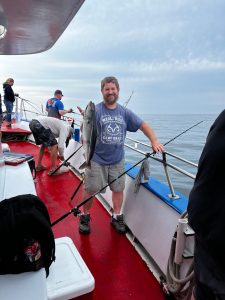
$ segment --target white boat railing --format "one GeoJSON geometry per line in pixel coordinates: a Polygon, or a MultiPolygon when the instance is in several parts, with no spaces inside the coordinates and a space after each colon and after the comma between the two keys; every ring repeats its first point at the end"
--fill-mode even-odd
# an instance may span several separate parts
{"type": "MultiPolygon", "coordinates": [[[[22,98],[17,94],[15,94],[15,101],[13,104],[13,112],[11,113],[12,117],[13,120],[14,118],[16,123],[20,123],[22,119],[27,120],[29,120],[29,118],[26,113],[30,113],[32,117],[32,115],[38,116],[39,115],[47,115],[43,112],[30,101],[22,98]],[[34,110],[32,110],[26,109],[30,107],[34,110]]],[[[3,113],[5,116],[7,112],[6,109],[4,102],[2,102],[2,107],[3,113]]]]}
{"type": "MultiPolygon", "coordinates": [[[[31,101],[20,97],[18,94],[15,94],[15,98],[14,107],[12,114],[12,119],[16,119],[15,120],[16,123],[20,123],[22,121],[30,121],[33,117],[42,116],[47,116],[47,112],[43,109],[43,106],[40,107],[31,101]]],[[[80,127],[81,122],[78,118],[74,119],[74,115],[78,115],[81,116],[81,114],[80,113],[72,112],[73,115],[69,114],[69,116],[62,116],[62,120],[65,121],[70,124],[71,124],[73,121],[75,125],[80,127]]],[[[2,103],[2,104],[4,115],[6,114],[6,109],[4,103],[2,103]]]]}
{"type": "MultiPolygon", "coordinates": [[[[148,157],[162,164],[164,168],[166,179],[171,192],[168,196],[173,199],[177,199],[180,197],[175,193],[171,178],[169,174],[169,168],[173,169],[179,173],[184,175],[194,180],[196,176],[193,174],[176,165],[169,162],[168,161],[168,156],[173,157],[176,161],[180,161],[191,167],[197,168],[198,166],[197,164],[181,157],[166,151],[165,150],[162,154],[162,158],[155,157],[153,154],[148,157]]],[[[126,137],[126,141],[127,140],[134,142],[134,146],[125,143],[125,146],[133,151],[137,152],[143,155],[147,154],[145,151],[138,149],[138,145],[141,145],[150,148],[149,144],[139,141],[139,140],[128,137],[126,137]]]]}

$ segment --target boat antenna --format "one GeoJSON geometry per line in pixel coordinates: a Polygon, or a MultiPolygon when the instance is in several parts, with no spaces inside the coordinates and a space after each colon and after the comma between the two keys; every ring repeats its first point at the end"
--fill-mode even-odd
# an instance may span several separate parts
{"type": "Polygon", "coordinates": [[[130,96],[125,102],[123,105],[123,107],[125,107],[126,109],[126,107],[131,99],[131,98],[133,95],[134,91],[133,90],[130,96]]]}
{"type": "MultiPolygon", "coordinates": [[[[150,153],[146,153],[144,158],[139,161],[132,166],[127,170],[120,174],[119,176],[103,187],[98,191],[86,199],[82,201],[79,205],[73,208],[68,212],[52,223],[51,226],[52,227],[65,218],[72,213],[75,215],[73,216],[77,216],[81,213],[80,208],[82,206],[86,203],[92,199],[98,194],[100,193],[117,180],[123,176],[139,164],[143,162],[146,159],[155,154],[155,151],[154,151],[150,153]]],[[[167,145],[185,133],[205,121],[203,120],[199,122],[198,122],[171,139],[162,145],[167,145]]],[[[79,150],[80,148],[76,149],[79,150]]]]}

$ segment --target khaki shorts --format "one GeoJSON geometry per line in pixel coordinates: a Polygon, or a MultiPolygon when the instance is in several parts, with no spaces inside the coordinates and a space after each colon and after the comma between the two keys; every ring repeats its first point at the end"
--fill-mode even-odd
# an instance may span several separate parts
{"type": "MultiPolygon", "coordinates": [[[[101,165],[93,161],[91,161],[91,169],[85,169],[84,183],[84,187],[85,191],[91,194],[93,194],[97,192],[109,183],[113,181],[115,179],[121,174],[125,172],[124,165],[124,160],[121,160],[119,163],[111,165],[101,165]]],[[[117,192],[121,192],[124,190],[125,186],[125,174],[116,180],[109,186],[111,191],[117,192]]],[[[106,189],[105,189],[100,192],[104,193],[106,189]]]]}

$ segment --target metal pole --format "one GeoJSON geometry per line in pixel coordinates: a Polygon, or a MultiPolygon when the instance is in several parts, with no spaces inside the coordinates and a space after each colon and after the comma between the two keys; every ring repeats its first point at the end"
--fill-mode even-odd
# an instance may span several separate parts
{"type": "Polygon", "coordinates": [[[168,194],[168,197],[174,199],[178,199],[180,198],[177,194],[176,196],[172,183],[172,182],[170,178],[167,165],[166,160],[166,156],[165,152],[162,154],[163,158],[163,164],[167,180],[171,193],[172,194],[168,194]]]}

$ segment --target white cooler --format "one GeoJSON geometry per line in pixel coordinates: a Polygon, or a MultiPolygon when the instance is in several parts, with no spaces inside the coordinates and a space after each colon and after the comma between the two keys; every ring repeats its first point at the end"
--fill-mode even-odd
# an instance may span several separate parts
{"type": "Polygon", "coordinates": [[[95,283],[94,278],[74,245],[72,240],[66,236],[62,238],[56,239],[56,261],[51,265],[50,269],[50,273],[47,279],[47,294],[49,300],[67,300],[91,292],[94,288],[95,283]]]}

